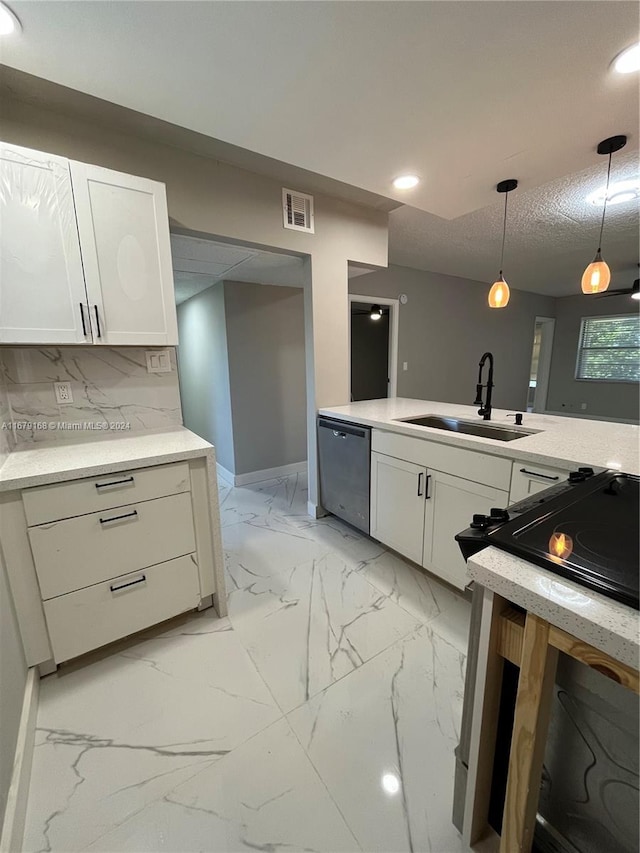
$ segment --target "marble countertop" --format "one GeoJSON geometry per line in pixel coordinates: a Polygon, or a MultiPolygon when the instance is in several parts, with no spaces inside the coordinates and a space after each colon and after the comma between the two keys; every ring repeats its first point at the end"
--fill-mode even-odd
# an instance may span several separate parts
{"type": "Polygon", "coordinates": [[[581,640],[607,653],[615,659],[636,668],[640,668],[640,614],[632,608],[583,587],[578,584],[494,547],[488,547],[470,558],[467,564],[470,576],[478,583],[526,609],[581,640]]]}
{"type": "Polygon", "coordinates": [[[176,427],[169,430],[158,430],[114,436],[105,436],[73,442],[44,442],[11,452],[0,470],[0,491],[7,491],[101,474],[126,468],[145,467],[208,455],[212,448],[209,443],[183,427],[176,427]]]}
{"type": "MultiPolygon", "coordinates": [[[[445,444],[461,446],[508,458],[571,467],[578,465],[590,465],[595,468],[611,468],[631,474],[640,475],[640,427],[636,425],[530,413],[524,413],[522,429],[533,431],[531,435],[508,442],[456,433],[399,422],[397,419],[433,414],[483,423],[477,413],[477,407],[400,398],[357,402],[338,407],[320,409],[320,414],[326,416],[417,437],[427,438],[445,444]]],[[[490,425],[514,426],[514,417],[508,418],[509,411],[493,409],[490,425]]]]}

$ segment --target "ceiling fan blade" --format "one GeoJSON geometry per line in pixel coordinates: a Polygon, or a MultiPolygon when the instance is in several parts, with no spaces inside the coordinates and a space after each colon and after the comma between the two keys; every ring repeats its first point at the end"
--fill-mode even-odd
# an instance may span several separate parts
{"type": "Polygon", "coordinates": [[[635,292],[635,288],[627,288],[625,289],[613,290],[609,290],[603,293],[597,295],[597,298],[613,297],[614,296],[630,295],[635,292]]]}

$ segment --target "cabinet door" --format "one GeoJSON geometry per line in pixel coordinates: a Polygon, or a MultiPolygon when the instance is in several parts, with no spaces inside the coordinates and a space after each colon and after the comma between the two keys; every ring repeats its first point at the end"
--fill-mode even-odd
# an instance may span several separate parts
{"type": "Polygon", "coordinates": [[[515,461],[513,464],[510,495],[510,503],[514,503],[559,483],[568,478],[569,469],[561,469],[551,468],[533,463],[515,461]]]}
{"type": "Polygon", "coordinates": [[[0,148],[0,343],[51,344],[87,343],[88,339],[83,332],[83,323],[88,324],[85,288],[68,161],[45,153],[1,143],[0,148]]]}
{"type": "Polygon", "coordinates": [[[422,560],[424,528],[426,469],[421,466],[373,452],[371,456],[371,536],[418,563],[422,560]]]}
{"type": "Polygon", "coordinates": [[[508,499],[508,492],[434,471],[430,477],[428,497],[426,503],[423,566],[458,588],[463,589],[469,581],[465,561],[455,540],[455,535],[469,526],[474,513],[487,514],[492,507],[506,507],[508,499]]]}
{"type": "Polygon", "coordinates": [[[165,187],[161,183],[71,161],[71,171],[80,240],[95,343],[111,345],[158,345],[177,344],[177,325],[165,187]]]}

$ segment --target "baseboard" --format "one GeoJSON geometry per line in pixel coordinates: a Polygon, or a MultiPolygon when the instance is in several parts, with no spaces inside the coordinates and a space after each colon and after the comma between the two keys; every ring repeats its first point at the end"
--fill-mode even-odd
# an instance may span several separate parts
{"type": "Polygon", "coordinates": [[[23,839],[34,747],[40,676],[37,667],[31,667],[28,671],[16,746],[12,777],[8,793],[0,841],[0,853],[13,853],[23,849],[23,839]]]}
{"type": "Polygon", "coordinates": [[[235,478],[234,474],[227,469],[222,466],[219,462],[216,462],[216,466],[217,472],[218,477],[231,486],[235,486],[235,478]]]}
{"type": "Polygon", "coordinates": [[[316,519],[324,517],[328,515],[327,511],[321,506],[310,501],[309,501],[307,505],[308,511],[309,516],[316,519]]]}
{"type": "Polygon", "coordinates": [[[298,463],[294,463],[282,466],[235,475],[235,486],[249,485],[255,483],[301,473],[307,472],[307,464],[306,460],[298,463]]]}

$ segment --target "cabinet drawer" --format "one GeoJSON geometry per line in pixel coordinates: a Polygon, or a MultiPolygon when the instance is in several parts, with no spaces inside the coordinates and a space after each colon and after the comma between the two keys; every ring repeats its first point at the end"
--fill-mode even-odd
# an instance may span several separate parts
{"type": "Polygon", "coordinates": [[[527,462],[515,461],[513,464],[509,502],[514,503],[559,483],[568,478],[569,469],[555,468],[527,462]]]}
{"type": "Polygon", "coordinates": [[[47,524],[28,530],[43,601],[133,571],[196,551],[190,493],[176,495],[47,524]]]}
{"type": "Polygon", "coordinates": [[[414,438],[409,436],[378,430],[372,430],[372,450],[432,469],[508,491],[511,477],[511,460],[485,453],[480,450],[469,450],[439,443],[430,439],[414,438]]]}
{"type": "Polygon", "coordinates": [[[179,614],[196,608],[200,601],[198,570],[193,555],[187,555],[131,574],[121,575],[114,579],[44,602],[44,609],[55,662],[60,663],[179,614]]]}
{"type": "Polygon", "coordinates": [[[127,471],[120,471],[94,477],[26,489],[22,494],[28,526],[33,526],[49,522],[169,495],[189,491],[190,486],[188,461],[127,471]]]}

